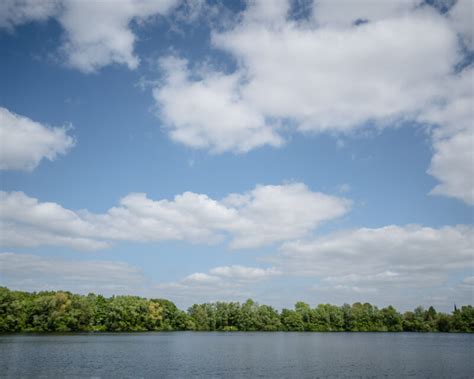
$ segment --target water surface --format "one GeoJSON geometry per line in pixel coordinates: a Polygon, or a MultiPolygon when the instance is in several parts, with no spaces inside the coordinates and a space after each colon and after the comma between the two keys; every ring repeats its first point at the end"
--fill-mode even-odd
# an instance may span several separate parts
{"type": "Polygon", "coordinates": [[[366,377],[472,378],[474,371],[473,357],[474,335],[464,334],[369,333],[237,333],[173,332],[168,333],[110,334],[42,335],[0,335],[0,376],[16,378],[21,377],[116,377],[160,377],[164,378],[207,377],[267,377],[271,378],[366,377]]]}

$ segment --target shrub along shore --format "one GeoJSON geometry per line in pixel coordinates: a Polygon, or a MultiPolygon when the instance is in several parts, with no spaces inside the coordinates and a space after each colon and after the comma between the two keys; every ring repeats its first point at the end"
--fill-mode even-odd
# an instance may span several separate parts
{"type": "Polygon", "coordinates": [[[12,290],[0,286],[0,332],[118,332],[161,331],[293,331],[336,332],[344,331],[357,332],[375,331],[380,332],[474,332],[474,309],[471,305],[455,308],[451,314],[437,312],[432,306],[427,309],[418,306],[413,312],[400,313],[392,306],[380,309],[368,303],[338,306],[327,304],[321,304],[313,308],[302,302],[297,302],[294,309],[284,309],[280,312],[272,307],[258,304],[250,299],[243,303],[233,302],[219,302],[192,305],[186,312],[179,309],[171,301],[163,299],[148,299],[136,296],[113,296],[108,298],[96,294],[79,295],[64,291],[31,293],[12,290]]]}

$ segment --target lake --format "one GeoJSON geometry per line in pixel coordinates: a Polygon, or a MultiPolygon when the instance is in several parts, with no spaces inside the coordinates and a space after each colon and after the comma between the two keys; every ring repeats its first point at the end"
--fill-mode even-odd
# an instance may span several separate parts
{"type": "Polygon", "coordinates": [[[0,335],[0,377],[103,377],[155,377],[170,378],[203,377],[267,377],[272,378],[365,377],[470,378],[474,376],[473,350],[474,344],[474,335],[464,334],[369,333],[273,333],[249,332],[243,333],[172,332],[166,333],[50,335],[0,335]]]}

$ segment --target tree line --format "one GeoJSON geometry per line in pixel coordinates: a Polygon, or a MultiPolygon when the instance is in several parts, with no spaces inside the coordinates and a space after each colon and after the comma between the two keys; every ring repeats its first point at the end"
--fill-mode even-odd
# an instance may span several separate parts
{"type": "Polygon", "coordinates": [[[392,305],[381,309],[368,303],[338,306],[327,304],[320,304],[313,308],[303,302],[298,302],[293,309],[284,309],[280,312],[271,306],[259,304],[250,299],[243,303],[235,302],[218,302],[192,305],[186,312],[178,309],[173,302],[163,299],[148,299],[136,296],[113,296],[108,298],[97,294],[79,295],[64,291],[32,292],[12,291],[4,287],[0,287],[0,332],[127,332],[150,331],[301,331],[328,332],[338,331],[417,332],[474,332],[474,308],[470,305],[457,308],[450,314],[437,312],[432,306],[427,309],[418,306],[414,311],[399,313],[392,305]]]}

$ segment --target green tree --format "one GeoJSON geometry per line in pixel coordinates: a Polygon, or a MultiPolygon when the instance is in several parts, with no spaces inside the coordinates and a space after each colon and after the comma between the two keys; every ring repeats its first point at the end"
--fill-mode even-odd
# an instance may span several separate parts
{"type": "Polygon", "coordinates": [[[301,314],[293,310],[285,309],[283,309],[281,313],[281,323],[284,330],[289,331],[304,331],[304,323],[301,314]]]}
{"type": "Polygon", "coordinates": [[[387,331],[394,332],[399,332],[403,331],[403,320],[401,314],[397,312],[395,308],[391,305],[387,307],[380,310],[380,315],[382,323],[387,331]]]}
{"type": "Polygon", "coordinates": [[[250,299],[242,304],[234,302],[224,302],[197,304],[190,307],[186,313],[178,309],[174,303],[165,299],[147,299],[135,296],[114,296],[107,298],[101,295],[90,294],[83,296],[64,291],[47,291],[35,293],[12,291],[4,287],[0,287],[0,332],[65,332],[90,331],[111,331],[115,332],[134,331],[190,330],[219,331],[239,330],[244,331],[385,331],[396,332],[401,330],[419,332],[474,332],[474,308],[470,305],[460,307],[451,314],[438,313],[432,306],[427,309],[418,306],[413,312],[405,312],[402,316],[393,306],[380,309],[368,303],[345,304],[341,307],[323,303],[313,308],[303,302],[296,302],[294,310],[284,309],[280,313],[269,305],[260,305],[250,299]]]}

